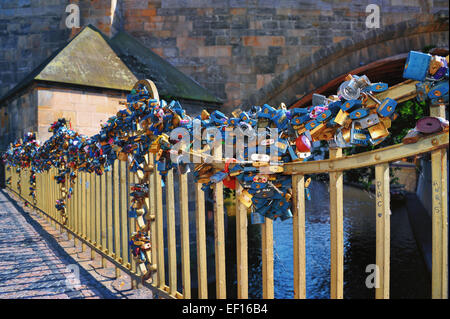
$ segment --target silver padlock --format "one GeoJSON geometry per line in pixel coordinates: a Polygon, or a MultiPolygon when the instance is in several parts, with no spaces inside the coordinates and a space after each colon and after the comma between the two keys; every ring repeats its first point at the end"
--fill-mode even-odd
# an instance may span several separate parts
{"type": "Polygon", "coordinates": [[[365,129],[371,126],[378,124],[380,121],[380,120],[377,114],[371,114],[366,117],[358,120],[355,120],[355,123],[360,125],[361,129],[365,129]]]}

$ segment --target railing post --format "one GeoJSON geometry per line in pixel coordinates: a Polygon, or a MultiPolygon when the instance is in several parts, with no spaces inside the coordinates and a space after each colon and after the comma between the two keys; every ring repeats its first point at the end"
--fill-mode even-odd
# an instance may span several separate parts
{"type": "MultiPolygon", "coordinates": [[[[158,174],[154,162],[154,155],[149,152],[148,157],[149,164],[152,168],[152,170],[148,177],[149,193],[149,204],[150,212],[147,217],[148,221],[150,224],[149,233],[150,231],[150,241],[152,246],[151,255],[151,260],[150,271],[153,271],[151,276],[153,285],[157,284],[158,277],[157,258],[157,251],[155,248],[157,245],[156,241],[157,237],[156,232],[155,211],[156,209],[155,186],[155,174],[158,174]]],[[[183,241],[183,237],[181,240],[183,241]]]]}
{"type": "MultiPolygon", "coordinates": [[[[431,152],[432,188],[432,299],[448,299],[448,223],[447,182],[447,149],[439,149],[431,152]]],[[[430,107],[430,115],[445,118],[445,104],[430,107]]]]}
{"type": "Polygon", "coordinates": [[[173,169],[169,169],[167,173],[166,180],[166,201],[167,223],[167,234],[169,270],[169,287],[171,295],[175,295],[177,291],[177,273],[176,250],[176,244],[175,221],[175,209],[174,188],[174,184],[173,169]]]}
{"type": "Polygon", "coordinates": [[[128,216],[127,193],[127,163],[122,161],[120,163],[120,193],[115,196],[120,197],[120,225],[121,235],[122,249],[123,247],[122,254],[122,264],[127,265],[129,262],[129,246],[128,242],[129,238],[128,223],[128,216]]]}
{"type": "Polygon", "coordinates": [[[163,290],[165,286],[165,272],[164,249],[164,238],[163,215],[162,185],[161,176],[157,170],[154,175],[155,179],[154,197],[156,201],[155,205],[156,209],[156,248],[157,252],[158,282],[158,287],[163,290]]]}
{"type": "Polygon", "coordinates": [[[265,217],[265,222],[261,225],[262,235],[261,233],[262,241],[262,269],[263,291],[263,299],[274,299],[274,262],[273,239],[273,220],[269,218],[265,217]]]}
{"type": "MultiPolygon", "coordinates": [[[[215,245],[215,256],[216,278],[216,299],[226,299],[226,273],[225,250],[225,242],[224,219],[224,210],[223,187],[223,183],[219,182],[214,185],[214,196],[215,200],[214,211],[214,223],[215,245]]],[[[222,159],[222,144],[217,144],[214,148],[214,155],[215,159],[220,160],[222,159]]]]}
{"type": "Polygon", "coordinates": [[[376,289],[376,299],[389,299],[390,269],[390,190],[389,163],[384,163],[375,166],[376,200],[376,249],[377,281],[378,285],[376,289]]]}
{"type": "Polygon", "coordinates": [[[294,250],[293,254],[294,258],[294,299],[306,299],[306,262],[305,239],[305,192],[304,187],[305,183],[304,179],[304,175],[300,174],[292,176],[293,196],[292,202],[293,212],[293,246],[294,250]]]}
{"type": "MultiPolygon", "coordinates": [[[[107,172],[103,172],[103,173],[100,177],[100,187],[101,189],[100,198],[101,221],[100,240],[102,252],[106,253],[107,241],[107,205],[107,200],[106,183],[107,181],[106,176],[107,172]]],[[[102,257],[102,268],[106,268],[106,258],[102,257]]]]}
{"type": "Polygon", "coordinates": [[[248,247],[247,228],[248,224],[247,213],[247,209],[245,205],[243,205],[239,199],[244,189],[239,183],[237,183],[236,196],[236,234],[237,256],[237,289],[238,287],[237,296],[240,299],[248,299],[248,247]]]}
{"type": "MultiPolygon", "coordinates": [[[[190,264],[190,250],[189,227],[189,204],[188,187],[187,180],[188,176],[187,173],[183,174],[180,173],[179,176],[180,198],[180,219],[181,241],[181,248],[182,270],[182,282],[183,290],[182,292],[185,299],[191,299],[191,287],[190,264]]],[[[154,172],[155,175],[155,169],[154,172]]]]}
{"type": "Polygon", "coordinates": [[[196,199],[196,228],[197,250],[197,262],[198,284],[198,299],[208,299],[207,265],[206,244],[205,214],[205,204],[204,191],[201,189],[202,185],[201,183],[195,183],[196,199]]]}
{"type": "MultiPolygon", "coordinates": [[[[330,297],[333,299],[343,299],[344,254],[343,239],[343,173],[341,172],[329,172],[330,181],[329,185],[330,201],[330,234],[331,238],[330,242],[331,246],[331,282],[330,297]]],[[[329,148],[330,159],[334,159],[342,157],[342,148],[329,148]]]]}
{"type": "MultiPolygon", "coordinates": [[[[120,181],[119,170],[119,159],[115,159],[113,166],[113,194],[114,200],[113,198],[114,206],[114,248],[113,253],[114,259],[118,262],[120,262],[121,250],[120,243],[121,239],[120,234],[120,210],[119,199],[120,201],[119,192],[119,186],[120,181]]],[[[116,266],[116,278],[120,277],[121,273],[120,268],[116,266]]]]}

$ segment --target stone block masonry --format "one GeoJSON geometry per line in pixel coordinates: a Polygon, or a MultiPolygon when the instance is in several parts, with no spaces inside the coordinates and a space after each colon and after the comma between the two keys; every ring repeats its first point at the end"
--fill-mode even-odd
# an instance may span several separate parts
{"type": "Polygon", "coordinates": [[[219,1],[193,0],[189,1],[171,0],[148,0],[140,1],[124,0],[122,9],[124,13],[124,29],[138,38],[149,47],[225,101],[225,109],[229,111],[240,104],[245,98],[272,81],[274,77],[296,64],[303,58],[311,55],[319,49],[370,31],[365,25],[366,16],[365,7],[371,3],[379,4],[381,13],[380,19],[381,28],[407,20],[418,19],[426,20],[441,9],[448,14],[448,4],[441,1],[405,1],[401,0],[383,1],[341,1],[335,0],[327,1],[261,0],[247,1],[241,0],[219,1]]]}
{"type": "Polygon", "coordinates": [[[448,17],[448,2],[438,0],[362,0],[332,0],[324,1],[302,0],[238,0],[218,1],[196,0],[47,0],[34,1],[24,0],[0,1],[0,94],[4,93],[78,31],[66,29],[64,23],[66,17],[65,8],[68,3],[78,3],[81,11],[81,26],[92,24],[110,37],[121,29],[138,38],[147,46],[225,101],[225,110],[230,110],[241,103],[247,97],[272,81],[275,77],[296,64],[303,58],[312,55],[320,49],[328,47],[345,40],[368,35],[372,29],[365,28],[366,6],[372,3],[380,6],[380,25],[381,29],[406,21],[429,21],[437,13],[441,12],[448,17]]]}

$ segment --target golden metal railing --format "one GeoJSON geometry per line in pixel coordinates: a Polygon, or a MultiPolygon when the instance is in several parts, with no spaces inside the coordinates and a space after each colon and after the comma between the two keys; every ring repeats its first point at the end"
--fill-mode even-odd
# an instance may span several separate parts
{"type": "MultiPolygon", "coordinates": [[[[343,172],[351,169],[375,166],[376,204],[376,262],[379,268],[379,286],[376,290],[376,298],[389,298],[390,220],[389,163],[408,157],[431,152],[432,182],[433,193],[432,204],[432,298],[448,298],[448,267],[447,150],[449,139],[447,132],[425,137],[414,144],[400,144],[364,153],[343,157],[341,149],[331,149],[329,160],[288,163],[284,165],[284,173],[293,175],[292,185],[294,288],[294,298],[306,298],[305,202],[304,187],[306,174],[328,173],[330,181],[331,298],[343,298],[344,266],[343,227],[343,172]]],[[[136,229],[135,220],[127,216],[130,198],[128,185],[138,180],[134,173],[130,173],[125,162],[116,161],[111,172],[98,176],[80,172],[74,188],[73,198],[67,201],[68,225],[63,225],[61,217],[55,208],[55,200],[61,197],[55,180],[56,168],[37,175],[36,208],[53,223],[82,242],[83,251],[87,245],[93,253],[101,254],[104,266],[106,260],[115,264],[117,277],[123,271],[131,276],[135,288],[141,275],[128,249],[128,239],[136,229]]],[[[146,215],[146,222],[150,223],[151,255],[151,269],[156,270],[145,285],[167,298],[191,298],[191,271],[189,236],[188,178],[186,174],[178,174],[179,224],[180,237],[176,235],[175,214],[174,173],[172,168],[168,173],[163,194],[162,178],[156,170],[147,175],[150,192],[146,207],[150,213],[146,215]],[[177,277],[176,237],[180,238],[181,278],[177,277]],[[165,236],[167,236],[168,256],[164,255],[165,236]],[[177,283],[182,282],[182,291],[177,291],[177,283]],[[166,235],[164,233],[164,215],[167,221],[166,235]],[[164,209],[162,196],[166,196],[166,205],[164,209]],[[165,275],[168,266],[168,286],[165,275]]],[[[226,276],[223,183],[214,184],[214,234],[216,289],[216,298],[226,298],[226,276]]],[[[208,290],[205,209],[205,196],[200,184],[195,184],[195,221],[198,292],[198,298],[208,298],[208,290]]],[[[248,212],[246,206],[236,199],[236,213],[237,298],[248,298],[248,247],[247,234],[248,212]]],[[[273,221],[265,217],[265,222],[262,226],[262,268],[263,298],[274,298],[273,221]]],[[[12,177],[8,188],[33,205],[28,189],[29,172],[25,169],[19,174],[12,168],[6,171],[6,178],[12,177]],[[19,190],[16,183],[20,177],[22,186],[19,190]]],[[[415,94],[415,81],[406,81],[376,96],[379,100],[388,96],[400,102],[413,98],[415,94]]],[[[216,169],[224,169],[225,164],[219,151],[208,160],[216,169]]],[[[431,108],[431,115],[445,117],[445,106],[431,108]]],[[[149,153],[145,163],[151,168],[155,162],[153,154],[149,153]]],[[[192,158],[205,160],[205,156],[190,154],[192,158]]],[[[238,198],[243,189],[238,185],[236,192],[238,198]]]]}
{"type": "MultiPolygon", "coordinates": [[[[389,162],[416,155],[431,152],[433,199],[433,231],[432,298],[447,298],[447,250],[447,166],[446,157],[449,138],[448,132],[425,137],[415,144],[401,144],[369,152],[343,157],[340,149],[330,151],[330,160],[285,164],[285,173],[293,175],[293,198],[294,298],[306,298],[305,239],[305,215],[304,174],[328,173],[330,178],[331,276],[331,298],[343,298],[344,263],[343,232],[343,171],[355,168],[375,166],[376,205],[376,263],[379,268],[379,286],[376,290],[376,298],[389,298],[390,222],[389,162]]],[[[84,251],[86,246],[114,264],[119,275],[121,270],[133,278],[135,287],[140,275],[128,248],[128,240],[135,229],[134,220],[127,216],[129,193],[127,185],[135,180],[135,174],[128,172],[126,162],[115,161],[112,170],[101,176],[85,173],[79,173],[72,198],[67,201],[68,224],[63,226],[61,217],[54,207],[55,200],[60,197],[56,181],[51,178],[56,175],[56,169],[37,174],[36,207],[51,222],[82,242],[84,251]]],[[[155,290],[162,296],[172,298],[191,298],[189,235],[188,182],[186,174],[179,174],[180,233],[181,247],[181,278],[177,278],[174,184],[174,172],[170,169],[165,184],[166,210],[163,209],[163,190],[160,173],[152,171],[149,176],[150,194],[149,205],[151,216],[152,264],[156,271],[146,286],[155,290]],[[168,257],[164,257],[164,239],[167,235],[168,257]],[[163,215],[167,218],[167,234],[164,234],[163,215]],[[177,284],[181,279],[183,291],[177,291],[177,284]],[[165,267],[168,267],[168,286],[165,276],[165,267]]],[[[226,298],[225,242],[223,186],[221,182],[214,186],[214,217],[216,284],[216,298],[226,298]]],[[[195,227],[197,247],[198,298],[208,298],[207,263],[205,221],[205,196],[200,184],[196,184],[196,198],[195,227]]],[[[237,298],[248,298],[247,208],[237,199],[236,211],[237,298]]],[[[263,298],[274,298],[273,220],[266,218],[262,226],[262,268],[263,298]]],[[[9,188],[29,203],[34,203],[28,192],[29,171],[25,169],[19,174],[12,168],[6,171],[6,178],[11,177],[9,188]],[[16,185],[21,178],[21,191],[16,185]]],[[[237,198],[243,187],[237,187],[237,198]]]]}

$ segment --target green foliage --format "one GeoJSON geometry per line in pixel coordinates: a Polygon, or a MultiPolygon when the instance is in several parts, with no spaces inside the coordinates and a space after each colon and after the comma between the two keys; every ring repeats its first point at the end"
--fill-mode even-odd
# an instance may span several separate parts
{"type": "MultiPolygon", "coordinates": [[[[390,134],[383,142],[376,146],[369,145],[369,146],[354,147],[342,150],[344,155],[350,155],[373,150],[401,143],[403,139],[410,129],[415,127],[417,120],[429,114],[428,108],[426,102],[419,102],[415,99],[406,101],[397,105],[396,111],[399,115],[397,119],[393,121],[389,130],[390,134]]],[[[371,185],[374,178],[374,167],[369,167],[365,168],[355,169],[344,172],[344,180],[347,182],[359,184],[368,189],[371,185]]],[[[391,168],[390,172],[391,180],[391,184],[396,184],[398,179],[393,177],[393,171],[391,168]]]]}

